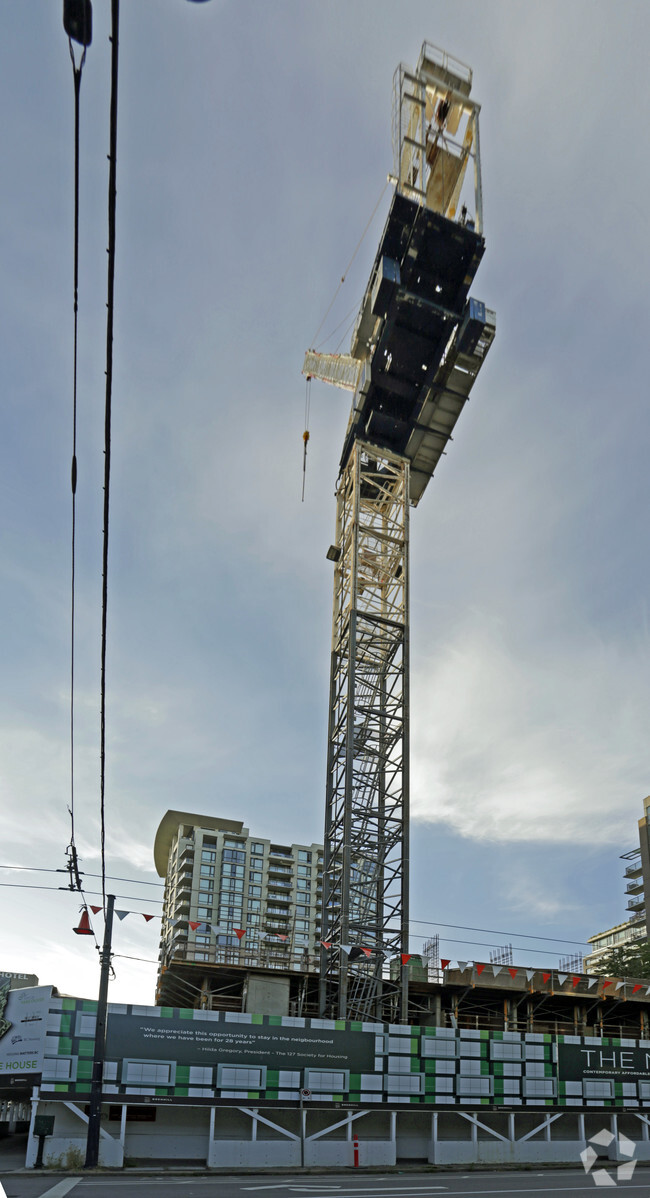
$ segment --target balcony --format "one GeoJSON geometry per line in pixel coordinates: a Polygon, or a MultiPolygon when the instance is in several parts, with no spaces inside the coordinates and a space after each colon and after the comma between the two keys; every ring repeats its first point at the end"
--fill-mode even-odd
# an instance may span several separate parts
{"type": "Polygon", "coordinates": [[[627,905],[627,909],[635,914],[641,913],[645,908],[645,897],[642,895],[637,898],[631,898],[627,905]]]}
{"type": "Polygon", "coordinates": [[[639,878],[642,874],[642,866],[640,861],[637,863],[631,864],[627,866],[624,872],[624,878],[639,878]]]}
{"type": "Polygon", "coordinates": [[[291,881],[285,881],[279,878],[269,878],[268,884],[270,893],[270,886],[276,887],[280,887],[284,889],[291,889],[292,885],[291,881]]]}
{"type": "Polygon", "coordinates": [[[642,877],[628,883],[625,893],[629,895],[636,895],[644,893],[644,883],[642,877]]]}

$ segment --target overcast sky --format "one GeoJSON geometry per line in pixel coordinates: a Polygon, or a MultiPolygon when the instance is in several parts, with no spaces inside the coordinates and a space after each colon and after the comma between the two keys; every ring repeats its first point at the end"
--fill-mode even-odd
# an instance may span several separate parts
{"type": "MultiPolygon", "coordinates": [[[[573,946],[522,938],[527,934],[579,942],[625,917],[621,853],[634,846],[649,777],[648,535],[650,433],[648,378],[649,11],[638,0],[479,0],[271,0],[140,0],[122,5],[107,679],[107,873],[156,883],[151,845],[168,807],[239,818],[260,837],[307,843],[322,840],[332,575],[324,554],[333,537],[338,460],[349,406],[346,394],[314,383],[305,503],[301,504],[304,358],[391,171],[392,75],[400,60],[414,66],[425,38],[472,65],[481,114],[486,250],[472,293],[497,311],[497,338],[449,449],[412,520],[412,914],[415,949],[439,927],[443,957],[488,960],[490,947],[512,941],[519,964],[552,965],[573,946]]],[[[0,773],[3,837],[0,864],[60,870],[70,838],[69,702],[72,395],[73,84],[60,3],[4,5],[0,20],[2,207],[0,611],[3,631],[0,700],[0,773]]],[[[77,522],[76,841],[86,874],[99,873],[99,694],[110,0],[94,0],[94,35],[82,79],[77,522]]],[[[90,939],[75,937],[78,896],[5,884],[58,885],[62,877],[1,869],[1,969],[29,972],[71,994],[96,994],[97,955],[90,939]]],[[[132,917],[117,925],[114,1000],[152,1002],[159,924],[132,917]]],[[[321,333],[335,350],[361,298],[389,200],[388,190],[321,333]]],[[[120,907],[159,914],[161,888],[114,882],[120,907]]]]}

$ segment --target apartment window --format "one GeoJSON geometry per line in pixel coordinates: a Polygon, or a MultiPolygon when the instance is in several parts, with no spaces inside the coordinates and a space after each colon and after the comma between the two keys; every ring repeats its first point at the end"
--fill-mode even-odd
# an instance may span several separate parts
{"type": "Polygon", "coordinates": [[[223,844],[224,842],[224,848],[238,849],[243,850],[245,847],[245,842],[241,840],[225,838],[223,844]]]}
{"type": "Polygon", "coordinates": [[[217,938],[217,943],[218,947],[235,948],[239,947],[239,941],[236,935],[219,935],[217,938]]]}
{"type": "Polygon", "coordinates": [[[199,919],[208,919],[212,918],[213,907],[204,906],[199,906],[197,909],[197,914],[199,919]]]}
{"type": "Polygon", "coordinates": [[[252,927],[259,926],[261,918],[259,914],[249,914],[247,918],[248,926],[252,927]]]}
{"type": "Polygon", "coordinates": [[[263,869],[263,858],[259,857],[250,857],[250,864],[251,868],[258,869],[263,869]]]}
{"type": "Polygon", "coordinates": [[[311,852],[300,850],[298,852],[298,861],[300,862],[311,863],[312,857],[311,852]]]}
{"type": "Polygon", "coordinates": [[[309,921],[305,920],[295,920],[295,931],[308,932],[309,928],[309,921]]]}
{"type": "Polygon", "coordinates": [[[226,903],[221,903],[219,906],[219,920],[241,920],[242,916],[242,907],[226,903]]]}
{"type": "Polygon", "coordinates": [[[224,863],[222,866],[222,877],[232,876],[233,877],[244,877],[244,866],[242,865],[231,863],[224,863]]]}
{"type": "Polygon", "coordinates": [[[200,877],[214,877],[215,873],[215,867],[212,865],[208,865],[202,864],[200,867],[200,877]]]}
{"type": "Polygon", "coordinates": [[[204,951],[195,951],[193,956],[195,961],[209,961],[209,954],[204,951]]]}
{"type": "Polygon", "coordinates": [[[203,849],[201,855],[201,861],[206,862],[216,862],[216,852],[214,851],[203,849]]]}
{"type": "Polygon", "coordinates": [[[264,844],[257,842],[253,842],[250,846],[250,851],[254,854],[263,855],[264,851],[264,844]]]}
{"type": "Polygon", "coordinates": [[[214,891],[201,891],[198,896],[198,902],[206,904],[212,902],[214,898],[214,891]]]}
{"type": "Polygon", "coordinates": [[[246,856],[245,851],[237,851],[230,849],[224,849],[222,856],[222,860],[225,862],[245,862],[246,856]]]}
{"type": "Polygon", "coordinates": [[[257,885],[249,885],[248,890],[249,896],[253,897],[257,897],[261,896],[262,890],[261,886],[257,885]]]}
{"type": "Polygon", "coordinates": [[[222,893],[228,890],[229,891],[242,892],[244,884],[243,878],[226,877],[221,880],[222,889],[222,893]]]}
{"type": "Polygon", "coordinates": [[[248,912],[257,912],[261,911],[261,900],[255,900],[250,899],[248,903],[248,912]]]}
{"type": "Polygon", "coordinates": [[[309,912],[310,910],[309,906],[303,905],[296,905],[295,911],[297,916],[309,916],[309,912]]]}
{"type": "Polygon", "coordinates": [[[196,946],[209,947],[210,941],[210,936],[200,935],[202,936],[196,935],[195,940],[196,946]]]}
{"type": "Polygon", "coordinates": [[[263,879],[263,875],[261,871],[249,870],[249,881],[253,882],[257,882],[261,883],[263,879]]]}
{"type": "Polygon", "coordinates": [[[297,868],[297,872],[299,877],[311,877],[311,867],[303,865],[299,865],[297,868]]]}
{"type": "MultiPolygon", "coordinates": [[[[304,890],[298,890],[296,893],[296,897],[299,902],[311,902],[311,897],[310,893],[304,890]]],[[[309,887],[310,883],[304,880],[300,880],[300,887],[309,887]]]]}

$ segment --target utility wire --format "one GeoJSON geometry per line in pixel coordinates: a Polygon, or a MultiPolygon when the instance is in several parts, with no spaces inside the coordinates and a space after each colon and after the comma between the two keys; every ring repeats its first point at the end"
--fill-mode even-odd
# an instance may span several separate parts
{"type": "Polygon", "coordinates": [[[110,110],[108,220],[108,265],[107,298],[105,418],[103,545],[102,570],[101,678],[100,683],[101,706],[100,725],[100,838],[103,906],[106,910],[105,841],[105,748],[106,726],[106,653],[108,585],[108,553],[110,489],[111,432],[113,353],[115,246],[117,124],[119,25],[119,0],[111,0],[111,87],[110,110]]]}
{"type": "Polygon", "coordinates": [[[589,943],[585,941],[570,940],[527,933],[516,933],[492,929],[488,929],[459,925],[452,925],[431,921],[411,919],[410,922],[432,927],[449,928],[457,930],[474,931],[486,934],[494,934],[502,936],[523,938],[549,941],[555,943],[559,943],[577,945],[583,945],[589,943]]]}
{"type": "Polygon", "coordinates": [[[78,66],[75,59],[72,39],[69,35],[69,50],[73,72],[75,107],[74,148],[74,247],[73,270],[73,316],[74,324],[73,347],[73,404],[71,481],[72,499],[71,542],[71,607],[70,672],[70,797],[71,839],[67,849],[70,889],[81,890],[75,836],[74,811],[74,696],[75,636],[75,560],[77,461],[76,452],[77,424],[78,313],[79,216],[80,102],[80,91],[82,72],[86,57],[87,46],[84,45],[78,66]]]}
{"type": "MultiPolygon", "coordinates": [[[[11,865],[4,865],[0,864],[0,870],[5,869],[34,872],[61,873],[67,870],[38,867],[11,865]]],[[[164,883],[146,881],[138,879],[112,876],[106,875],[106,880],[113,880],[122,881],[134,884],[138,884],[162,887],[164,883]]],[[[103,875],[82,871],[82,877],[98,878],[103,875]]]]}

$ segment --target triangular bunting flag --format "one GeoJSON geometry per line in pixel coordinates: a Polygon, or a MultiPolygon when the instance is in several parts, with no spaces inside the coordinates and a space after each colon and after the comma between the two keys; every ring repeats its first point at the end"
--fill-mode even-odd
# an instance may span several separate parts
{"type": "Polygon", "coordinates": [[[591,978],[588,983],[588,988],[592,988],[594,986],[598,984],[598,978],[596,977],[591,978]]]}
{"type": "Polygon", "coordinates": [[[449,967],[450,963],[450,959],[441,959],[441,967],[443,971],[449,967]]]}
{"type": "Polygon", "coordinates": [[[368,948],[361,946],[361,950],[365,955],[368,959],[371,955],[372,950],[368,948]]]}
{"type": "Polygon", "coordinates": [[[129,911],[119,910],[115,910],[115,914],[118,918],[118,919],[122,920],[130,913],[129,911]]]}
{"type": "Polygon", "coordinates": [[[332,942],[323,941],[319,941],[324,948],[329,949],[332,947],[332,942]]]}
{"type": "Polygon", "coordinates": [[[572,987],[575,989],[581,981],[581,977],[579,976],[573,976],[572,979],[572,987]]]}
{"type": "Polygon", "coordinates": [[[288,938],[289,937],[285,934],[276,934],[276,938],[284,943],[288,938]]]}
{"type": "Polygon", "coordinates": [[[621,989],[625,984],[626,983],[622,980],[616,983],[615,990],[617,991],[621,989]]]}
{"type": "Polygon", "coordinates": [[[603,990],[613,984],[613,980],[607,980],[603,979],[602,982],[602,986],[603,990]]]}
{"type": "Polygon", "coordinates": [[[464,972],[466,970],[468,962],[464,962],[458,961],[458,968],[460,972],[464,972]]]}
{"type": "Polygon", "coordinates": [[[646,992],[646,996],[650,995],[650,986],[647,987],[645,994],[646,992]]]}
{"type": "Polygon", "coordinates": [[[503,965],[494,964],[492,966],[493,976],[496,977],[501,973],[504,968],[503,965]]]}
{"type": "Polygon", "coordinates": [[[233,932],[235,933],[238,938],[240,942],[246,933],[246,929],[233,928],[233,932]]]}
{"type": "Polygon", "coordinates": [[[475,969],[476,967],[477,974],[480,976],[486,967],[485,964],[476,964],[475,969]]]}
{"type": "Polygon", "coordinates": [[[151,921],[154,917],[152,914],[148,914],[142,913],[144,920],[147,922],[151,921]]]}
{"type": "Polygon", "coordinates": [[[349,954],[352,946],[350,944],[344,945],[346,944],[341,944],[340,947],[341,951],[347,953],[345,954],[349,954]]]}
{"type": "Polygon", "coordinates": [[[411,958],[412,954],[402,953],[401,956],[401,962],[402,966],[405,966],[411,958]]]}
{"type": "Polygon", "coordinates": [[[93,913],[96,914],[102,911],[102,907],[98,906],[90,905],[90,908],[93,913]]]}
{"type": "Polygon", "coordinates": [[[529,983],[531,981],[536,971],[532,969],[529,969],[525,971],[526,975],[526,979],[529,983]]]}
{"type": "Polygon", "coordinates": [[[518,972],[518,968],[508,967],[508,972],[511,977],[514,980],[516,977],[518,972]]]}
{"type": "Polygon", "coordinates": [[[569,975],[565,973],[559,973],[559,971],[557,975],[559,984],[562,985],[565,983],[569,975]]]}
{"type": "Polygon", "coordinates": [[[188,921],[190,929],[195,932],[201,925],[201,921],[188,921]]]}
{"type": "Polygon", "coordinates": [[[632,994],[636,993],[637,992],[643,988],[641,984],[638,983],[633,986],[632,990],[632,994]]]}
{"type": "Polygon", "coordinates": [[[549,972],[543,972],[542,977],[544,984],[548,983],[551,977],[551,973],[549,972]]]}
{"type": "MultiPolygon", "coordinates": [[[[221,935],[226,933],[226,929],[225,929],[219,925],[213,925],[209,925],[212,932],[215,936],[221,935]]],[[[265,938],[266,934],[264,934],[261,938],[265,938]]]]}
{"type": "Polygon", "coordinates": [[[174,927],[178,925],[181,919],[177,918],[171,918],[167,921],[169,926],[174,927]]]}

